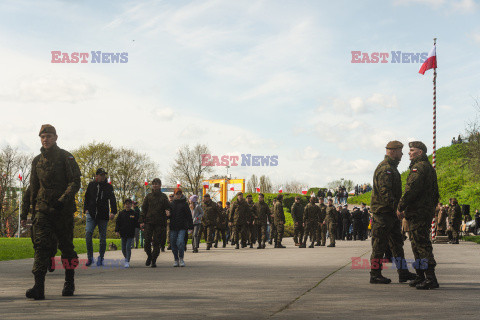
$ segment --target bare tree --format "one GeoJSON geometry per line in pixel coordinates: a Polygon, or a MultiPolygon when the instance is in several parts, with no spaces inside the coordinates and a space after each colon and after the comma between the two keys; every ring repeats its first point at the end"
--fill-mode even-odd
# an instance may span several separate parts
{"type": "Polygon", "coordinates": [[[353,181],[351,180],[346,180],[340,179],[342,180],[335,180],[328,183],[327,185],[329,189],[335,189],[339,187],[345,187],[347,191],[347,192],[352,190],[353,189],[355,185],[353,181]]]}
{"type": "Polygon", "coordinates": [[[262,175],[259,179],[259,184],[261,192],[267,193],[271,193],[272,191],[272,184],[268,176],[262,175]]]}
{"type": "Polygon", "coordinates": [[[207,175],[213,171],[212,166],[202,166],[202,154],[210,154],[209,148],[205,145],[198,144],[192,148],[187,145],[182,146],[177,152],[177,155],[172,165],[169,177],[170,182],[174,184],[178,181],[189,189],[192,193],[197,194],[201,191],[202,185],[202,181],[207,175]]]}
{"type": "Polygon", "coordinates": [[[468,159],[469,165],[474,174],[474,176],[477,180],[480,176],[480,123],[479,119],[480,109],[480,102],[478,98],[475,98],[473,105],[476,110],[476,115],[474,119],[469,121],[466,128],[466,134],[468,141],[467,147],[468,155],[468,159]]]}
{"type": "Polygon", "coordinates": [[[247,185],[247,192],[251,193],[256,191],[256,187],[258,187],[259,186],[258,179],[255,174],[252,174],[251,178],[248,180],[247,185]]]}
{"type": "Polygon", "coordinates": [[[17,219],[14,219],[19,207],[16,202],[17,198],[17,190],[16,182],[18,181],[19,165],[19,159],[20,155],[17,149],[7,145],[0,150],[0,236],[7,236],[7,222],[11,229],[16,231],[18,224],[17,219]]]}

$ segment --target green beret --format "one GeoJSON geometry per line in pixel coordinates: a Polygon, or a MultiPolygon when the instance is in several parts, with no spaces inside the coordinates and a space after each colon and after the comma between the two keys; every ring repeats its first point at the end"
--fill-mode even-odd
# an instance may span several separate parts
{"type": "Polygon", "coordinates": [[[403,148],[403,144],[400,142],[396,140],[392,141],[391,141],[386,145],[386,149],[401,149],[403,148]]]}
{"type": "Polygon", "coordinates": [[[56,135],[56,128],[49,124],[45,124],[43,125],[42,125],[39,133],[39,137],[42,134],[46,133],[50,133],[56,135]]]}
{"type": "Polygon", "coordinates": [[[427,152],[427,148],[425,144],[423,142],[419,141],[413,141],[409,143],[409,147],[412,148],[417,148],[423,151],[425,155],[427,152]]]}

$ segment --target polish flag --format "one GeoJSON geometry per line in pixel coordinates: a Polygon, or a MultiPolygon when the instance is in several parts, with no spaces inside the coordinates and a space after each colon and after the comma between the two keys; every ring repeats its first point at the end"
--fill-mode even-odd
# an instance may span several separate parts
{"type": "Polygon", "coordinates": [[[307,194],[308,190],[307,188],[302,188],[302,194],[305,195],[307,194]]]}
{"type": "Polygon", "coordinates": [[[146,187],[148,185],[148,181],[146,177],[145,179],[144,184],[146,187]]]}
{"type": "Polygon", "coordinates": [[[425,71],[426,71],[433,68],[434,69],[438,68],[437,67],[436,54],[436,46],[434,45],[432,49],[430,51],[428,55],[427,59],[422,65],[419,71],[420,74],[424,75],[425,71]]]}
{"type": "Polygon", "coordinates": [[[278,192],[281,193],[283,193],[283,187],[281,187],[278,192]]]}
{"type": "Polygon", "coordinates": [[[259,193],[260,193],[260,187],[256,187],[256,192],[259,193]]]}
{"type": "Polygon", "coordinates": [[[180,182],[178,180],[177,182],[177,188],[181,187],[180,186],[180,182]]]}
{"type": "Polygon", "coordinates": [[[20,181],[23,181],[23,177],[22,173],[19,173],[18,178],[20,181]]]}
{"type": "Polygon", "coordinates": [[[234,186],[231,186],[229,190],[232,191],[234,191],[234,186]]]}
{"type": "Polygon", "coordinates": [[[111,184],[111,180],[109,176],[108,178],[107,181],[110,185],[111,184]]]}
{"type": "Polygon", "coordinates": [[[208,181],[204,181],[203,183],[203,187],[206,189],[210,188],[209,187],[209,182],[208,181]]]}

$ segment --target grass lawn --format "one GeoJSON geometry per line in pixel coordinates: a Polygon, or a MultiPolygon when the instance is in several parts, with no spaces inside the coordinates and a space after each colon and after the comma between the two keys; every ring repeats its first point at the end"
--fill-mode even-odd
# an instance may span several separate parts
{"type": "Polygon", "coordinates": [[[470,241],[474,242],[478,244],[480,244],[480,236],[464,236],[464,240],[466,241],[470,241]]]}
{"type": "MultiPolygon", "coordinates": [[[[0,238],[0,261],[33,258],[34,254],[33,246],[30,238],[0,238]]],[[[86,253],[86,243],[84,238],[75,238],[74,243],[75,249],[78,254],[86,253]]],[[[107,239],[107,249],[108,251],[108,246],[112,241],[116,244],[118,249],[121,249],[121,239],[107,239]]],[[[99,239],[93,239],[94,252],[98,252],[99,248],[99,239]]],[[[57,251],[57,256],[60,256],[60,251],[57,251]]]]}

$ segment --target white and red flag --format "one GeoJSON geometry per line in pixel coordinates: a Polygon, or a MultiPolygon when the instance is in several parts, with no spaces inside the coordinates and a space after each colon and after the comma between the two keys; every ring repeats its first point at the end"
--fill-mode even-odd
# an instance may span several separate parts
{"type": "Polygon", "coordinates": [[[177,181],[177,188],[179,188],[181,184],[180,185],[180,181],[177,181]]]}
{"type": "Polygon", "coordinates": [[[108,177],[107,181],[110,185],[111,183],[111,179],[112,178],[108,177]]]}
{"type": "Polygon", "coordinates": [[[305,195],[307,194],[308,190],[308,188],[302,188],[302,194],[305,195]]]}
{"type": "Polygon", "coordinates": [[[206,189],[210,188],[209,187],[209,182],[208,181],[204,181],[203,183],[203,187],[206,189]]]}
{"type": "Polygon", "coordinates": [[[283,187],[280,187],[279,191],[277,192],[282,193],[283,193],[283,187]]]}
{"type": "Polygon", "coordinates": [[[259,193],[260,193],[260,187],[256,187],[256,192],[259,193]]]}
{"type": "Polygon", "coordinates": [[[430,51],[426,60],[422,65],[419,71],[420,74],[424,75],[425,71],[426,71],[433,68],[434,69],[438,68],[437,67],[436,54],[436,45],[434,45],[432,49],[430,51]]]}
{"type": "Polygon", "coordinates": [[[230,186],[230,190],[229,188],[230,191],[234,191],[234,186],[230,186]]]}
{"type": "Polygon", "coordinates": [[[23,176],[21,172],[20,172],[18,176],[18,179],[21,181],[23,181],[23,176]]]}
{"type": "Polygon", "coordinates": [[[148,185],[148,181],[146,177],[145,179],[144,184],[146,187],[148,185]]]}

